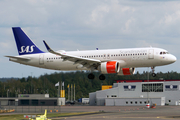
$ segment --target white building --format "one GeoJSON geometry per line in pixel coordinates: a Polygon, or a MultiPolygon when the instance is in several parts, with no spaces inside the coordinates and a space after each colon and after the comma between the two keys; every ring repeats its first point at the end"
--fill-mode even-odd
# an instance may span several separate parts
{"type": "Polygon", "coordinates": [[[149,104],[166,105],[180,105],[180,81],[165,81],[161,82],[142,82],[122,83],[114,83],[112,89],[98,91],[91,93],[89,93],[89,104],[91,105],[110,106],[128,106],[133,105],[131,106],[138,105],[145,105],[149,102],[151,103],[149,104]]]}

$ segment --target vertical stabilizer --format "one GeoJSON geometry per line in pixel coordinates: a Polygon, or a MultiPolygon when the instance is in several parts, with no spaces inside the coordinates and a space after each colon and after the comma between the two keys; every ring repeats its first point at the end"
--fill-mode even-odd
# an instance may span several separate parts
{"type": "Polygon", "coordinates": [[[39,49],[29,38],[22,30],[20,27],[14,27],[12,28],[13,32],[17,47],[19,55],[31,54],[44,53],[44,52],[39,49]]]}
{"type": "Polygon", "coordinates": [[[45,111],[44,116],[47,117],[47,109],[45,109],[45,111]]]}

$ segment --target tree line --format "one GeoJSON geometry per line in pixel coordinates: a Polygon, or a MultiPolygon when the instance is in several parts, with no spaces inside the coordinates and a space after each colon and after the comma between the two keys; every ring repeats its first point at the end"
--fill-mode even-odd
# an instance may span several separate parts
{"type": "MultiPolygon", "coordinates": [[[[91,80],[87,78],[89,72],[85,71],[78,71],[74,72],[56,72],[52,74],[48,74],[42,75],[39,77],[32,77],[30,76],[26,78],[10,78],[5,80],[4,82],[0,81],[0,97],[17,97],[18,94],[46,94],[48,93],[50,97],[57,97],[58,89],[59,88],[54,85],[60,81],[64,81],[65,95],[67,100],[68,94],[68,84],[75,84],[75,90],[76,100],[83,97],[89,97],[89,92],[94,92],[98,90],[101,90],[101,85],[111,85],[117,81],[114,80],[147,80],[148,72],[145,72],[141,73],[137,72],[136,74],[127,76],[119,76],[115,74],[106,74],[106,80],[103,81],[99,80],[98,76],[100,75],[100,72],[94,72],[93,74],[95,75],[95,79],[91,80]]],[[[180,73],[175,72],[171,71],[166,73],[159,72],[156,77],[152,77],[150,72],[149,75],[149,79],[152,80],[164,79],[165,80],[171,80],[180,79],[180,73]]]]}

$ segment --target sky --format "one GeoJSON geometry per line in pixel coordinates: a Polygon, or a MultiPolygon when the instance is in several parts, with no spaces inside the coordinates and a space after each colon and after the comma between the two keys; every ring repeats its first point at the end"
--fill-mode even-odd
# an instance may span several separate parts
{"type": "MultiPolygon", "coordinates": [[[[167,72],[169,71],[180,72],[180,60],[179,62],[180,52],[180,2],[177,0],[15,0],[11,1],[7,0],[0,0],[0,49],[1,47],[0,56],[0,66],[1,70],[0,74],[0,78],[9,77],[26,77],[30,76],[39,77],[40,75],[49,74],[61,71],[49,70],[23,65],[9,61],[4,55],[10,55],[14,56],[18,55],[17,49],[12,31],[12,27],[21,27],[30,38],[42,51],[47,52],[42,40],[44,40],[55,50],[64,50],[68,51],[79,50],[105,49],[135,48],[142,47],[156,47],[165,49],[170,53],[177,57],[177,61],[172,64],[155,68],[155,72],[167,72]]],[[[141,72],[149,70],[148,68],[138,68],[135,70],[141,72]]]]}

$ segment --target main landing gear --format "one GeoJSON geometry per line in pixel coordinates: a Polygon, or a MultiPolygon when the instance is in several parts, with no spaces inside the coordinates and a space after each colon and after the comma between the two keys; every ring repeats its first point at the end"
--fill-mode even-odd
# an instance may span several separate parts
{"type": "Polygon", "coordinates": [[[105,80],[105,78],[104,74],[101,74],[99,77],[100,80],[105,80]]]}
{"type": "Polygon", "coordinates": [[[88,76],[89,79],[94,79],[95,78],[94,74],[90,73],[88,76]]]}
{"type": "MultiPolygon", "coordinates": [[[[88,76],[89,79],[94,79],[95,78],[94,74],[90,73],[88,76]]],[[[105,80],[105,78],[104,74],[101,74],[99,77],[100,80],[105,80]]]]}
{"type": "Polygon", "coordinates": [[[151,67],[152,71],[152,76],[155,77],[156,77],[156,73],[153,72],[155,71],[154,68],[156,67],[151,67]]]}

